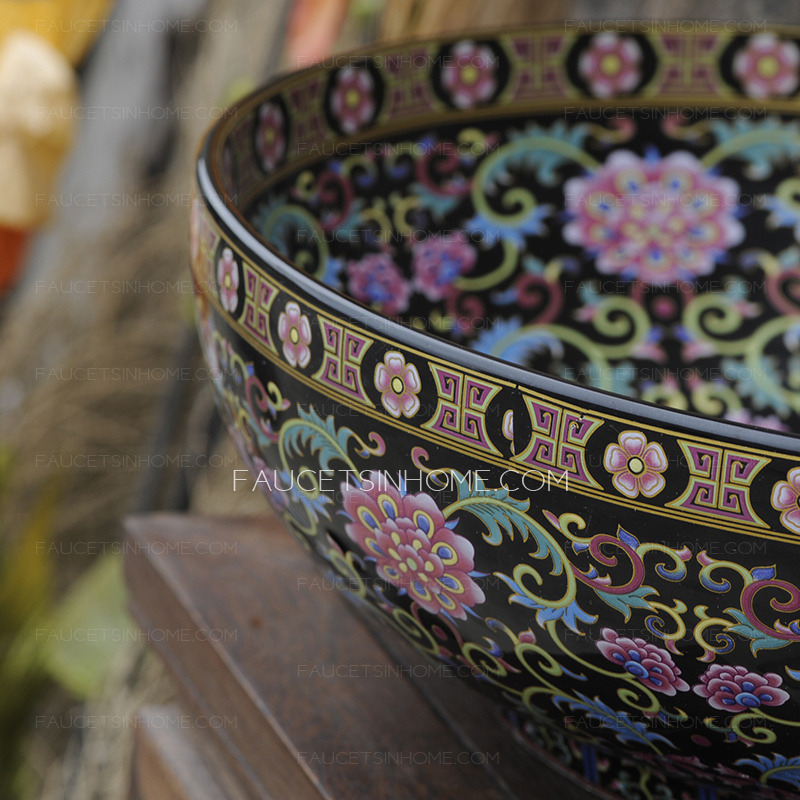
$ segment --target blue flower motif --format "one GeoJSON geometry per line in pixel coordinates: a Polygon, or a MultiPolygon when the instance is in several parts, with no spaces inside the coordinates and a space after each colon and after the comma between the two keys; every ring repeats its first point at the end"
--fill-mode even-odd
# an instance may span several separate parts
{"type": "Polygon", "coordinates": [[[553,206],[548,204],[534,206],[522,220],[515,219],[507,224],[502,223],[502,219],[487,219],[483,214],[478,214],[466,222],[465,227],[466,231],[476,237],[480,237],[489,245],[493,245],[502,240],[511,244],[519,250],[525,250],[525,243],[524,236],[545,234],[546,230],[543,220],[552,214],[553,206]]]}
{"type": "Polygon", "coordinates": [[[742,360],[731,357],[724,358],[722,362],[722,371],[726,378],[734,384],[735,390],[742,398],[749,398],[755,409],[773,409],[779,416],[784,417],[790,413],[791,409],[785,398],[782,388],[790,365],[781,362],[774,356],[761,355],[757,360],[757,370],[742,360]],[[753,375],[758,375],[760,379],[756,381],[753,375]]]}
{"type": "Polygon", "coordinates": [[[795,238],[800,241],[800,207],[787,204],[776,196],[770,196],[766,198],[764,205],[771,212],[767,219],[767,225],[773,228],[784,227],[792,227],[795,238]]]}
{"type": "Polygon", "coordinates": [[[780,781],[786,783],[800,790],[800,756],[788,758],[773,752],[773,756],[771,759],[764,755],[758,755],[754,758],[740,759],[735,762],[736,766],[750,766],[757,770],[762,776],[766,776],[766,782],[773,781],[780,781]]]}
{"type": "Polygon", "coordinates": [[[579,622],[591,624],[597,620],[597,615],[586,614],[574,600],[567,605],[555,608],[541,604],[528,595],[521,586],[511,578],[501,573],[494,573],[505,582],[514,593],[509,598],[509,602],[516,603],[532,609],[536,609],[536,622],[543,628],[547,622],[554,620],[563,622],[569,628],[575,632],[580,633],[577,626],[579,622]]]}
{"type": "Polygon", "coordinates": [[[471,346],[474,350],[501,358],[516,364],[525,365],[531,356],[542,351],[549,351],[556,359],[564,358],[564,349],[561,341],[541,326],[528,326],[522,327],[519,318],[503,320],[499,319],[490,328],[482,332],[471,346]]]}
{"type": "Polygon", "coordinates": [[[626,711],[615,711],[597,697],[592,699],[580,693],[576,693],[576,699],[561,695],[555,696],[552,701],[560,709],[563,703],[567,703],[571,711],[582,712],[589,719],[600,723],[602,727],[614,731],[618,741],[623,744],[645,744],[654,748],[657,743],[673,747],[675,746],[661,735],[648,730],[647,725],[643,722],[632,719],[626,711]]]}
{"type": "Polygon", "coordinates": [[[321,491],[316,493],[313,491],[306,473],[291,473],[287,471],[281,471],[274,477],[275,491],[284,493],[289,498],[288,511],[299,523],[305,526],[310,521],[317,522],[321,517],[330,518],[330,514],[326,508],[332,501],[330,496],[321,491]],[[306,517],[298,513],[298,505],[303,507],[306,517]]]}
{"type": "Polygon", "coordinates": [[[325,263],[325,268],[323,273],[321,279],[326,285],[339,290],[342,286],[340,275],[344,265],[344,260],[338,258],[328,257],[325,263]]]}

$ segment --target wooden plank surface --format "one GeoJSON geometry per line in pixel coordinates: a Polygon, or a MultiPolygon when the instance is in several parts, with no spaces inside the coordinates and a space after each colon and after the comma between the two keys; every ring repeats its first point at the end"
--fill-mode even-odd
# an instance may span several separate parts
{"type": "Polygon", "coordinates": [[[186,716],[177,705],[164,706],[149,706],[141,710],[138,715],[134,751],[131,796],[131,800],[238,800],[222,788],[193,745],[182,726],[182,721],[186,716]]]}
{"type": "Polygon", "coordinates": [[[212,748],[215,774],[229,773],[245,798],[420,800],[466,799],[513,800],[561,797],[582,800],[593,796],[542,765],[516,743],[487,700],[438,670],[400,669],[400,664],[427,663],[375,623],[366,624],[322,576],[308,554],[281,527],[268,520],[217,519],[161,514],[127,521],[126,573],[131,593],[131,608],[144,631],[176,678],[190,717],[198,721],[196,733],[212,748]]]}

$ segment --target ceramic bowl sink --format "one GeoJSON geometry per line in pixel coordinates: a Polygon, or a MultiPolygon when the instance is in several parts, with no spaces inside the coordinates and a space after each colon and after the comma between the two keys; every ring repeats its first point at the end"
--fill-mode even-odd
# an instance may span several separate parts
{"type": "Polygon", "coordinates": [[[686,24],[588,29],[566,25],[412,42],[346,56],[276,81],[238,104],[206,137],[198,161],[191,241],[199,326],[222,414],[251,471],[233,475],[236,491],[263,489],[287,526],[337,573],[347,590],[428,655],[458,666],[465,679],[495,698],[524,740],[607,793],[628,797],[770,797],[800,790],[800,438],[800,31],[686,24]]]}

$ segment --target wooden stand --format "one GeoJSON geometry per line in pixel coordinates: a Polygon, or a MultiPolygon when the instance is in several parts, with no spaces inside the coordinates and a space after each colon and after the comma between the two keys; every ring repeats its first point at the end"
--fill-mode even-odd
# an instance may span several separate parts
{"type": "Polygon", "coordinates": [[[489,702],[451,674],[424,660],[375,619],[362,619],[283,528],[271,519],[214,519],[162,514],[130,519],[127,524],[126,570],[132,614],[176,680],[182,706],[147,708],[140,714],[131,795],[137,800],[288,800],[414,799],[547,800],[557,797],[587,800],[594,795],[542,764],[516,742],[489,702]]]}

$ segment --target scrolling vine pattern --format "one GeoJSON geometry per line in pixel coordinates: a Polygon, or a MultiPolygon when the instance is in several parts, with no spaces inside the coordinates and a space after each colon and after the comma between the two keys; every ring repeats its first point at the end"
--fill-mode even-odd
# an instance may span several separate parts
{"type": "MultiPolygon", "coordinates": [[[[779,796],[800,790],[800,753],[793,743],[800,718],[800,595],[792,567],[800,525],[800,468],[792,457],[618,418],[505,382],[386,341],[290,289],[227,242],[204,205],[194,201],[191,242],[201,336],[225,421],[260,488],[301,543],[323,558],[354,598],[377,611],[420,651],[467,672],[515,718],[517,734],[607,790],[628,798],[779,796]],[[569,475],[569,484],[542,493],[518,482],[526,470],[569,475]]],[[[543,29],[481,40],[417,45],[430,69],[409,71],[368,57],[291,84],[232,121],[219,158],[222,184],[260,236],[300,268],[374,309],[479,351],[599,389],[766,428],[797,431],[800,420],[800,285],[799,122],[789,105],[800,91],[800,45],[787,34],[608,32],[583,34],[543,29]],[[722,97],[753,113],[720,117],[700,112],[722,97]],[[437,125],[409,132],[396,123],[419,114],[437,115],[437,125]],[[598,103],[551,111],[568,100],[613,102],[611,115],[591,115],[598,103]],[[514,112],[514,103],[542,103],[541,113],[514,112]],[[292,159],[311,141],[317,146],[295,170],[292,159]],[[617,108],[648,97],[653,107],[617,108]],[[381,146],[358,143],[380,130],[381,146]],[[503,99],[503,125],[489,112],[503,99]],[[344,136],[347,147],[324,150],[344,136]]]]}
{"type": "Polygon", "coordinates": [[[479,126],[396,141],[382,155],[371,150],[325,160],[271,191],[248,213],[257,231],[279,251],[321,279],[371,307],[483,352],[589,386],[766,428],[789,430],[800,421],[800,299],[798,295],[800,211],[796,198],[800,132],[797,121],[770,116],[754,119],[692,121],[667,115],[655,121],[634,115],[615,117],[612,124],[542,120],[500,130],[479,126]]]}
{"type": "MultiPolygon", "coordinates": [[[[264,388],[237,357],[228,353],[245,386],[247,412],[231,388],[225,389],[225,414],[254,476],[290,529],[326,560],[353,597],[379,610],[400,633],[424,653],[471,673],[484,690],[496,695],[526,720],[528,735],[551,750],[564,734],[573,749],[578,742],[582,759],[617,759],[614,743],[625,745],[638,770],[647,764],[651,790],[660,778],[672,782],[692,764],[721,789],[759,780],[767,787],[800,787],[795,755],[780,752],[797,728],[800,672],[791,667],[800,637],[800,591],[773,565],[713,556],[706,550],[650,540],[630,525],[605,527],[588,522],[585,513],[549,510],[564,503],[554,495],[535,508],[520,493],[432,461],[426,449],[415,446],[411,458],[424,480],[415,492],[395,470],[397,458],[387,459],[386,432],[361,434],[314,409],[288,403],[274,384],[264,388]],[[701,747],[718,758],[688,761],[682,753],[701,747]]],[[[624,756],[614,776],[618,782],[627,762],[624,756]]]]}

